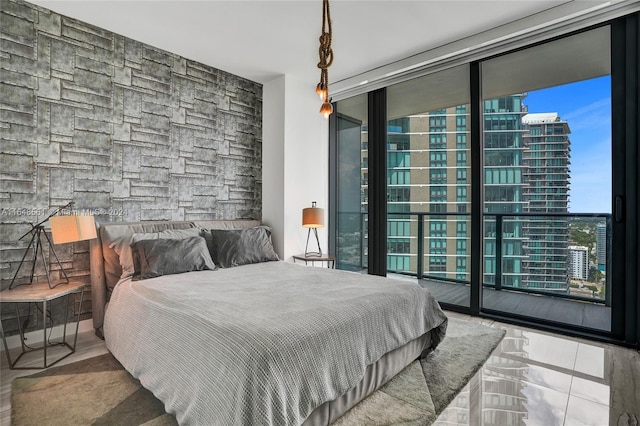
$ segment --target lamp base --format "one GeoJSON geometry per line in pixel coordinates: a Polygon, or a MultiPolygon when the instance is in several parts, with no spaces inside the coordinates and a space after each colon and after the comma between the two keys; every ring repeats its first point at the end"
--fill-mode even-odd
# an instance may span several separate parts
{"type": "Polygon", "coordinates": [[[321,252],[305,252],[304,255],[306,257],[321,257],[323,256],[321,252]]]}
{"type": "Polygon", "coordinates": [[[322,257],[322,253],[317,232],[317,228],[309,228],[308,233],[305,249],[305,257],[322,257]],[[312,230],[313,230],[317,244],[318,250],[317,252],[312,252],[308,251],[309,239],[312,230]]]}

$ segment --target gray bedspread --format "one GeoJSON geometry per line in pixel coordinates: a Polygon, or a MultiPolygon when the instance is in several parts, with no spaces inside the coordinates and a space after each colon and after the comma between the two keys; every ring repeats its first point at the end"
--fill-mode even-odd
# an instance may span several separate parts
{"type": "Polygon", "coordinates": [[[412,282],[326,269],[302,266],[280,261],[248,265],[228,269],[184,273],[138,281],[124,280],[116,286],[106,312],[104,330],[107,347],[126,369],[163,402],[167,411],[175,413],[180,425],[300,425],[318,405],[340,396],[360,381],[367,366],[375,362],[384,354],[432,330],[434,347],[443,338],[446,328],[446,317],[430,293],[412,282]]]}

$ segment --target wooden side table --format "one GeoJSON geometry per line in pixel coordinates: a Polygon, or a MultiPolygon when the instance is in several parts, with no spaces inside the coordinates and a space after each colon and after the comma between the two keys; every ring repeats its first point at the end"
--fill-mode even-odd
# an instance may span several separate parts
{"type": "Polygon", "coordinates": [[[46,283],[23,285],[13,289],[0,291],[0,304],[15,303],[16,317],[20,334],[22,351],[14,361],[12,362],[1,320],[0,324],[5,352],[11,369],[29,369],[46,368],[53,365],[75,352],[80,318],[80,314],[84,293],[85,283],[71,280],[68,284],[63,284],[51,289],[46,283]],[[43,321],[43,334],[44,338],[43,345],[39,347],[28,347],[24,342],[24,335],[17,303],[42,303],[43,321]],[[52,301],[61,297],[66,297],[65,319],[63,329],[63,335],[61,340],[56,342],[49,342],[47,336],[47,324],[46,315],[48,302],[52,301]],[[76,326],[72,346],[66,341],[66,334],[70,295],[80,293],[80,304],[76,316],[76,326]],[[42,367],[17,367],[16,365],[24,354],[43,349],[44,357],[42,367]],[[63,345],[70,351],[52,362],[47,361],[47,349],[55,345],[63,345]]]}
{"type": "Polygon", "coordinates": [[[293,255],[294,263],[296,263],[296,260],[304,261],[306,266],[310,262],[313,266],[317,262],[326,262],[328,268],[335,269],[335,264],[336,260],[335,256],[330,255],[314,256],[310,255],[305,257],[305,254],[293,255]]]}

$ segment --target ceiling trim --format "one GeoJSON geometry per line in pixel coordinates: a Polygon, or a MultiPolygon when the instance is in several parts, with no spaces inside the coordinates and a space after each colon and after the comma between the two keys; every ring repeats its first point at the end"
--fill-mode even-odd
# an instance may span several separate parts
{"type": "Polygon", "coordinates": [[[572,1],[542,12],[449,44],[417,54],[399,61],[329,84],[333,102],[337,101],[395,84],[400,82],[499,54],[606,22],[622,16],[640,11],[640,0],[619,0],[618,1],[600,2],[593,6],[585,8],[585,4],[592,5],[596,2],[572,1]]]}

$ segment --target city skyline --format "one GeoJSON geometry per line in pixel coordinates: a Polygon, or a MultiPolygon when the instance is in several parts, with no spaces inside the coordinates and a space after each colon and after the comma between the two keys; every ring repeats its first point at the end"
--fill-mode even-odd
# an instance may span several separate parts
{"type": "MultiPolygon", "coordinates": [[[[609,77],[483,100],[483,174],[484,210],[486,214],[533,213],[606,213],[609,195],[610,166],[602,164],[610,157],[610,122],[609,77]],[[595,160],[600,173],[596,180],[604,187],[594,197],[594,183],[584,182],[584,176],[592,176],[595,160]]],[[[469,161],[470,157],[469,105],[457,105],[423,112],[414,112],[387,122],[387,208],[389,214],[419,211],[468,213],[470,205],[469,161]]],[[[498,232],[491,219],[484,226],[483,283],[560,293],[569,293],[569,224],[567,219],[510,219],[500,225],[501,253],[496,250],[498,232]]],[[[410,216],[400,214],[389,219],[387,238],[387,270],[401,272],[419,269],[431,277],[466,281],[470,279],[468,216],[431,217],[425,226],[423,243],[414,240],[415,232],[410,216]],[[416,264],[418,245],[424,249],[421,265],[416,264]]],[[[354,144],[362,166],[358,184],[363,206],[368,203],[368,150],[366,128],[351,132],[349,123],[345,123],[344,132],[361,143],[354,144]]],[[[362,243],[354,240],[357,246],[349,246],[348,250],[366,256],[362,243]]]]}

